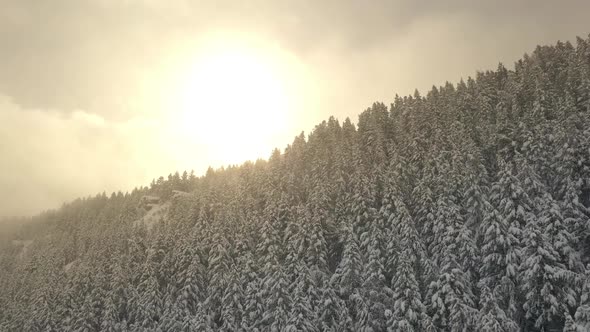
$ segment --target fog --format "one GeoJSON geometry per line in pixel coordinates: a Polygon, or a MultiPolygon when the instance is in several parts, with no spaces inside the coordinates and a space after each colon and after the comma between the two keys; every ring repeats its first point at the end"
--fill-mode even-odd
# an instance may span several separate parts
{"type": "MultiPolygon", "coordinates": [[[[320,121],[332,115],[342,120],[347,116],[356,121],[356,115],[375,101],[391,102],[396,93],[403,95],[475,75],[476,71],[496,68],[498,58],[510,68],[513,62],[538,44],[547,44],[588,35],[587,15],[590,3],[582,1],[531,1],[482,3],[470,1],[430,2],[398,1],[354,1],[253,1],[247,3],[233,1],[164,1],[58,0],[54,1],[0,0],[0,216],[33,214],[79,197],[147,185],[153,178],[173,172],[193,169],[201,175],[208,167],[240,162],[229,150],[219,152],[219,136],[188,141],[174,128],[175,109],[158,97],[160,79],[184,51],[199,46],[205,36],[220,32],[248,37],[281,50],[282,57],[292,59],[306,75],[301,80],[302,89],[292,90],[298,105],[290,110],[289,127],[281,130],[282,135],[264,141],[249,155],[239,156],[243,159],[266,158],[274,147],[282,148],[302,130],[308,132],[320,121]]],[[[219,135],[241,140],[220,128],[219,135]]],[[[273,124],[263,124],[251,130],[260,131],[273,124]]]]}

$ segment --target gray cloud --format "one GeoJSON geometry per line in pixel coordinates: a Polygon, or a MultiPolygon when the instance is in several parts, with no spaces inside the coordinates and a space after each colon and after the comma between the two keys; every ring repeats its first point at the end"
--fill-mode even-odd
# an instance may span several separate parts
{"type": "MultiPolygon", "coordinates": [[[[553,1],[395,1],[377,0],[368,2],[359,0],[295,1],[180,1],[44,0],[3,0],[0,16],[0,92],[10,96],[25,108],[53,108],[68,111],[83,109],[112,116],[130,113],[128,97],[139,89],[142,75],[155,65],[168,46],[188,36],[197,36],[213,28],[228,28],[266,35],[303,58],[316,56],[318,52],[346,61],[346,53],[363,53],[401,39],[412,33],[415,23],[428,24],[428,20],[464,19],[464,31],[458,31],[455,42],[462,43],[462,35],[477,31],[481,40],[496,45],[499,57],[513,45],[499,44],[497,32],[507,27],[518,42],[528,45],[545,41],[547,37],[572,38],[572,34],[585,32],[586,20],[583,13],[590,11],[590,3],[583,1],[565,1],[558,4],[553,1]],[[526,38],[530,35],[537,38],[530,42],[526,38]]],[[[431,53],[430,61],[437,61],[434,56],[440,51],[426,48],[422,51],[431,53]]],[[[432,30],[433,37],[445,31],[432,30]]]]}
{"type": "Polygon", "coordinates": [[[139,185],[146,182],[147,172],[141,167],[143,162],[148,163],[156,159],[149,151],[139,150],[132,137],[142,128],[130,123],[123,124],[124,129],[107,123],[100,117],[79,111],[67,115],[51,110],[35,110],[25,111],[5,97],[0,96],[0,154],[1,158],[0,175],[0,216],[9,215],[28,214],[40,210],[59,206],[64,201],[104,191],[128,190],[133,188],[134,182],[139,185]]]}

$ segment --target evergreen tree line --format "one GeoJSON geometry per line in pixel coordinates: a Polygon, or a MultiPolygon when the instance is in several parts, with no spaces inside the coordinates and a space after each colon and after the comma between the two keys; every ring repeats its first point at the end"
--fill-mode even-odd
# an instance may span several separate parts
{"type": "Polygon", "coordinates": [[[359,115],[357,124],[332,118],[319,124],[307,137],[301,134],[282,152],[276,149],[268,159],[210,171],[203,177],[175,174],[133,191],[80,199],[35,217],[35,226],[2,246],[0,253],[0,331],[525,331],[590,331],[590,39],[578,38],[575,46],[568,42],[538,48],[518,61],[512,71],[499,64],[497,70],[477,73],[477,77],[431,89],[426,95],[396,96],[390,107],[378,102],[359,115]],[[158,208],[162,212],[154,223],[141,222],[158,208]],[[146,208],[144,197],[159,197],[159,203],[146,208]]]}

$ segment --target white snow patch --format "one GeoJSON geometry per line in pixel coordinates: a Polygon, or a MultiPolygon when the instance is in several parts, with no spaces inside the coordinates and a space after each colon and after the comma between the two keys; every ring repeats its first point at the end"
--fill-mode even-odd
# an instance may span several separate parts
{"type": "Polygon", "coordinates": [[[22,246],[21,252],[20,252],[17,257],[20,259],[22,259],[26,254],[30,246],[33,242],[33,240],[13,240],[12,243],[14,245],[19,246],[23,245],[22,246]]]}
{"type": "Polygon", "coordinates": [[[166,215],[171,204],[171,202],[166,202],[166,203],[154,205],[143,217],[135,222],[136,226],[137,224],[142,223],[146,225],[149,230],[156,222],[166,215]]]}
{"type": "Polygon", "coordinates": [[[67,272],[72,269],[72,268],[76,262],[76,260],[73,261],[69,263],[64,266],[64,271],[67,272]]]}

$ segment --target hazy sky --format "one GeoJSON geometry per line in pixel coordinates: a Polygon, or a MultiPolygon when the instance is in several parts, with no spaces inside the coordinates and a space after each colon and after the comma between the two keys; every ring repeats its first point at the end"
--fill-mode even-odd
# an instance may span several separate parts
{"type": "Polygon", "coordinates": [[[177,170],[192,169],[199,175],[210,165],[215,167],[258,157],[267,157],[273,147],[283,148],[294,136],[333,114],[340,119],[355,117],[374,101],[392,102],[395,93],[402,95],[472,75],[478,70],[495,69],[499,60],[511,68],[513,62],[537,45],[589,35],[590,1],[439,1],[255,0],[251,1],[89,0],[0,0],[0,215],[26,214],[57,206],[76,197],[148,184],[151,179],[177,170]]]}

